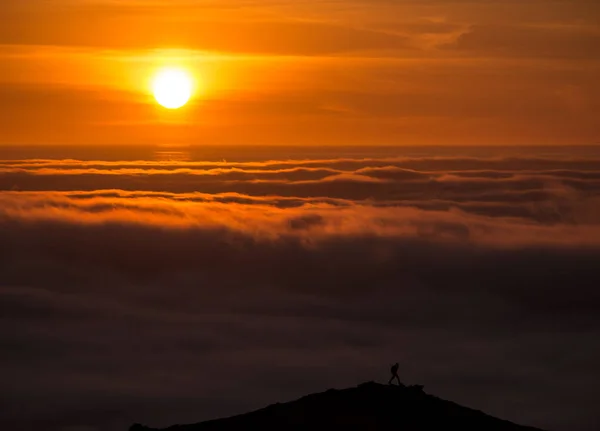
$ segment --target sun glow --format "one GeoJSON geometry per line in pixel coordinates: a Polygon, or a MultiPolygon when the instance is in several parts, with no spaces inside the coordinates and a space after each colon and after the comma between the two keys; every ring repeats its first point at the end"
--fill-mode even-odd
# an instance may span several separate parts
{"type": "Polygon", "coordinates": [[[193,93],[194,84],[192,78],[188,72],[183,69],[175,68],[165,68],[158,71],[153,80],[152,85],[152,91],[157,102],[164,107],[168,109],[177,109],[183,107],[190,99],[193,93]]]}

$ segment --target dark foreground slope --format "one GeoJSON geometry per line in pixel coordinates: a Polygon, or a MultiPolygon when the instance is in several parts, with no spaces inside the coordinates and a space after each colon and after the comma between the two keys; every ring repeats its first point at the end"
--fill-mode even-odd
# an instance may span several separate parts
{"type": "MultiPolygon", "coordinates": [[[[427,394],[418,389],[384,385],[373,383],[366,383],[357,387],[343,390],[329,390],[325,392],[306,396],[296,401],[282,404],[276,404],[257,411],[229,418],[188,425],[176,425],[165,429],[171,431],[210,431],[255,429],[260,430],[354,430],[439,431],[453,430],[462,431],[542,431],[535,428],[517,425],[427,394]]],[[[129,431],[158,431],[136,424],[129,431]]]]}

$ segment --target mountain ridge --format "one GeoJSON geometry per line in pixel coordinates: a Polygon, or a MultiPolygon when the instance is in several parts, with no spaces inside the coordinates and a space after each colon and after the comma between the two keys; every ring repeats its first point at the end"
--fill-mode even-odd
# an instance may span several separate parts
{"type": "Polygon", "coordinates": [[[133,424],[128,431],[212,431],[249,429],[276,430],[339,429],[352,430],[367,430],[438,431],[452,428],[467,431],[544,431],[538,428],[520,425],[490,416],[478,410],[472,409],[425,393],[422,386],[408,386],[385,385],[372,382],[366,382],[356,387],[338,390],[330,389],[324,392],[311,394],[286,403],[276,403],[255,411],[230,417],[186,425],[174,425],[164,429],[150,428],[140,424],[133,424]]]}

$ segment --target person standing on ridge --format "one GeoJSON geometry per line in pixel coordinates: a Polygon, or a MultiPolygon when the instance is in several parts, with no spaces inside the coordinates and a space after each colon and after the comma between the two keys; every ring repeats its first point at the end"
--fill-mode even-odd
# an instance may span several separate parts
{"type": "Polygon", "coordinates": [[[398,363],[394,363],[396,364],[392,365],[391,370],[390,369],[392,376],[390,379],[388,383],[389,384],[391,385],[394,379],[396,379],[398,383],[399,386],[403,386],[401,382],[400,381],[398,374],[399,365],[398,363]]]}

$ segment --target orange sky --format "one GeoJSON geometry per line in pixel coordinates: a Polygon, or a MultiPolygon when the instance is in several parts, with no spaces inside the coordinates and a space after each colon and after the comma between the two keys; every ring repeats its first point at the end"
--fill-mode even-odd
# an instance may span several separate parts
{"type": "Polygon", "coordinates": [[[587,0],[227,0],[2,0],[0,8],[3,24],[0,28],[0,144],[78,143],[85,144],[175,143],[220,144],[600,144],[600,2],[587,0]],[[157,106],[148,91],[149,81],[159,66],[183,66],[196,76],[201,91],[186,108],[172,113],[157,106]]]}

